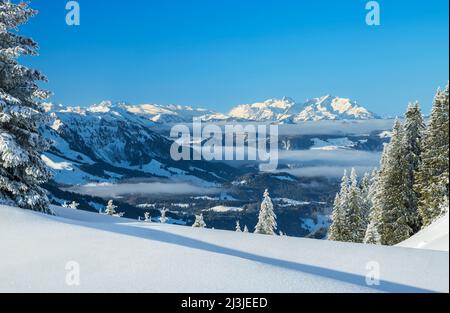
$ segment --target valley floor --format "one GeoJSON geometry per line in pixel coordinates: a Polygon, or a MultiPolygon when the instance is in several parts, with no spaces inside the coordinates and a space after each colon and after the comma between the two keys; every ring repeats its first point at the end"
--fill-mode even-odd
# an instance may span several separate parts
{"type": "Polygon", "coordinates": [[[275,237],[157,224],[150,224],[62,208],[55,208],[58,217],[49,216],[0,205],[0,292],[232,292],[449,292],[449,251],[424,250],[401,247],[382,247],[283,237],[275,237]],[[79,265],[80,286],[69,286],[66,281],[74,264],[79,265]],[[379,270],[381,281],[379,285],[367,286],[366,276],[374,270],[379,270]]]}

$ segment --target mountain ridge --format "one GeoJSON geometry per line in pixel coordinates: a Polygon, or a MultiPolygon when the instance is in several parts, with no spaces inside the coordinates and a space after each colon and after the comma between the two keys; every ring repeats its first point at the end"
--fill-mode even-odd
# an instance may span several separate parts
{"type": "Polygon", "coordinates": [[[287,124],[296,124],[307,121],[334,120],[362,120],[379,119],[379,116],[348,98],[327,95],[299,103],[287,96],[280,99],[274,98],[249,104],[241,104],[234,107],[226,113],[213,111],[209,109],[178,105],[164,105],[147,103],[134,105],[123,102],[106,101],[86,107],[77,107],[47,104],[48,111],[52,111],[56,106],[60,112],[72,112],[86,115],[88,113],[106,113],[112,110],[118,110],[140,122],[160,124],[171,123],[186,123],[194,120],[206,122],[269,122],[287,124]]]}

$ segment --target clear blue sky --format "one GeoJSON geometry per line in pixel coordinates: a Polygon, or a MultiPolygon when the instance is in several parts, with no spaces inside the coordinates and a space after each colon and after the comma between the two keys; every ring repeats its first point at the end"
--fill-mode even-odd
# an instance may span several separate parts
{"type": "Polygon", "coordinates": [[[365,0],[129,0],[125,1],[105,0],[81,0],[81,27],[70,27],[65,24],[65,0],[33,0],[30,4],[41,13],[20,30],[24,34],[29,35],[39,42],[41,55],[36,58],[27,58],[26,63],[43,71],[51,79],[47,87],[55,93],[53,102],[83,106],[107,99],[139,103],[180,104],[207,107],[222,112],[237,104],[254,102],[274,97],[290,96],[300,102],[309,98],[329,94],[351,98],[381,115],[402,114],[409,100],[420,100],[425,110],[429,110],[434,92],[438,86],[445,85],[449,77],[449,0],[381,0],[381,27],[368,27],[365,23],[365,0]]]}

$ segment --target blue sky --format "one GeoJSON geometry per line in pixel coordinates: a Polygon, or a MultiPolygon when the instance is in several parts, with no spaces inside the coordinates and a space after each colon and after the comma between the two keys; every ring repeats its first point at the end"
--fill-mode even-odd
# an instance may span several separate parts
{"type": "Polygon", "coordinates": [[[299,102],[309,98],[330,94],[353,99],[380,115],[393,115],[402,114],[408,102],[416,99],[421,101],[425,111],[429,110],[436,87],[447,84],[449,76],[449,0],[381,0],[381,27],[370,27],[365,24],[365,0],[134,0],[122,1],[100,0],[81,0],[81,27],[70,27],[65,24],[65,0],[34,0],[30,4],[41,12],[20,30],[38,41],[41,48],[39,58],[26,58],[26,63],[43,71],[51,81],[45,86],[54,92],[53,102],[83,106],[107,99],[135,103],[179,104],[205,107],[224,112],[234,105],[259,101],[275,97],[291,96],[299,102]]]}

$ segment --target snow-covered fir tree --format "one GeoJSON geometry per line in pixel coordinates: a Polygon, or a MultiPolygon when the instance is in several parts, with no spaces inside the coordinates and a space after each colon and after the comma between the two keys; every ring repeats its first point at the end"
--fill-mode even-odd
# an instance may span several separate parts
{"type": "Polygon", "coordinates": [[[44,111],[40,101],[47,99],[49,93],[40,89],[37,83],[46,81],[46,77],[36,70],[28,68],[18,63],[19,57],[37,55],[38,45],[32,39],[21,36],[16,32],[19,26],[25,23],[37,13],[28,7],[27,3],[15,4],[5,0],[0,0],[0,202],[16,205],[20,207],[46,213],[51,213],[46,192],[40,186],[50,178],[51,174],[41,159],[41,153],[49,148],[49,143],[39,134],[39,127],[45,120],[44,111]]]}
{"type": "Polygon", "coordinates": [[[336,196],[334,203],[332,218],[332,223],[328,233],[328,239],[332,241],[344,241],[345,234],[344,233],[345,216],[346,208],[345,206],[348,195],[349,185],[349,178],[345,170],[341,183],[341,187],[339,192],[336,196]]]}
{"type": "Polygon", "coordinates": [[[70,203],[65,202],[63,205],[64,208],[75,209],[75,210],[78,209],[79,205],[80,204],[74,201],[73,201],[70,203]]]}
{"type": "Polygon", "coordinates": [[[363,228],[366,230],[370,222],[370,217],[369,219],[371,209],[373,204],[372,203],[372,199],[370,194],[371,192],[371,187],[373,183],[374,177],[370,175],[372,174],[366,173],[365,174],[360,184],[361,207],[361,211],[363,220],[363,228]]]}
{"type": "Polygon", "coordinates": [[[240,227],[240,223],[238,220],[236,223],[236,229],[235,227],[236,231],[237,232],[242,232],[241,225],[240,227]]]}
{"type": "Polygon", "coordinates": [[[441,215],[444,215],[448,213],[449,211],[449,198],[447,197],[445,197],[441,205],[440,209],[441,215]]]}
{"type": "Polygon", "coordinates": [[[268,190],[266,190],[264,194],[264,198],[262,203],[259,215],[258,223],[255,229],[255,233],[259,234],[270,235],[275,235],[277,228],[276,216],[271,198],[268,190]]]}
{"type": "Polygon", "coordinates": [[[448,201],[449,189],[448,176],[449,160],[448,156],[449,124],[449,87],[443,92],[439,91],[436,96],[430,123],[426,131],[419,103],[410,104],[406,113],[404,126],[400,121],[396,120],[391,141],[384,150],[379,171],[374,172],[371,179],[367,173],[362,180],[358,192],[356,174],[352,173],[351,182],[345,174],[341,186],[341,190],[336,197],[333,213],[333,221],[329,233],[329,240],[360,242],[362,231],[365,227],[363,242],[373,244],[395,245],[407,239],[421,229],[421,222],[428,225],[437,218],[448,211],[448,201]]]}
{"type": "Polygon", "coordinates": [[[444,213],[442,209],[442,204],[449,195],[449,96],[449,86],[447,85],[445,91],[438,91],[434,101],[431,117],[423,138],[421,161],[416,179],[416,191],[419,195],[419,210],[424,226],[430,225],[433,221],[444,213]]]}
{"type": "Polygon", "coordinates": [[[385,150],[378,178],[377,187],[374,201],[380,216],[378,231],[383,245],[395,245],[407,239],[414,233],[411,224],[416,220],[416,216],[412,213],[409,207],[409,199],[410,193],[408,187],[408,173],[409,165],[406,158],[404,128],[400,121],[396,120],[391,141],[385,150]]]}
{"type": "Polygon", "coordinates": [[[378,171],[374,170],[372,174],[369,192],[367,196],[370,202],[370,212],[368,220],[368,224],[364,240],[364,244],[370,244],[381,245],[381,238],[379,233],[378,228],[380,224],[380,214],[379,207],[376,203],[376,199],[375,195],[377,191],[378,175],[378,171]]]}
{"type": "Polygon", "coordinates": [[[249,227],[248,229],[247,225],[245,225],[244,228],[243,232],[245,233],[249,233],[249,227]]]}
{"type": "Polygon", "coordinates": [[[362,243],[364,239],[367,226],[366,221],[365,213],[363,210],[363,203],[361,195],[361,190],[358,183],[358,179],[357,174],[355,169],[352,169],[350,180],[350,184],[346,198],[346,202],[343,206],[345,210],[344,213],[344,236],[343,241],[350,242],[358,243],[362,243]]]}
{"type": "Polygon", "coordinates": [[[165,208],[163,208],[160,212],[161,215],[159,219],[160,223],[165,224],[167,223],[168,219],[166,216],[166,213],[169,211],[165,208]]]}
{"type": "Polygon", "coordinates": [[[194,228],[206,228],[207,226],[204,220],[204,218],[203,214],[199,214],[201,215],[196,215],[196,219],[193,225],[191,226],[194,228]]]}
{"type": "Polygon", "coordinates": [[[419,166],[421,162],[422,142],[425,126],[419,103],[417,102],[413,104],[410,104],[405,115],[404,130],[405,158],[408,165],[407,182],[406,190],[405,190],[408,200],[408,206],[410,210],[409,215],[415,217],[411,222],[410,225],[414,233],[418,232],[421,228],[421,219],[418,210],[418,195],[415,190],[416,176],[419,166]]]}
{"type": "Polygon", "coordinates": [[[106,215],[113,216],[117,214],[116,210],[114,210],[118,207],[115,205],[114,206],[113,200],[109,200],[106,207],[104,211],[106,215]]]}
{"type": "Polygon", "coordinates": [[[367,228],[365,236],[363,243],[368,244],[377,245],[381,245],[381,237],[379,233],[378,232],[378,226],[376,221],[377,219],[376,217],[372,217],[370,222],[367,228]]]}
{"type": "Polygon", "coordinates": [[[144,215],[144,221],[147,222],[151,222],[151,216],[149,212],[145,212],[144,215]]]}

